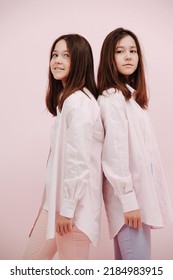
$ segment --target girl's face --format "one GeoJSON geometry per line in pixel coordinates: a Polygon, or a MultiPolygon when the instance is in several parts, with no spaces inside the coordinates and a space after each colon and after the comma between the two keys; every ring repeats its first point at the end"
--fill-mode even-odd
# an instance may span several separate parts
{"type": "Polygon", "coordinates": [[[69,50],[68,50],[66,42],[64,39],[62,39],[56,43],[55,47],[52,53],[52,57],[50,63],[50,67],[53,77],[57,80],[61,80],[64,88],[66,81],[69,75],[71,62],[69,50]]]}
{"type": "Polygon", "coordinates": [[[114,57],[118,72],[125,76],[125,77],[128,81],[129,76],[134,73],[137,68],[139,59],[138,55],[137,50],[136,44],[134,40],[130,35],[126,35],[126,36],[119,40],[116,45],[115,48],[115,53],[114,57]]]}

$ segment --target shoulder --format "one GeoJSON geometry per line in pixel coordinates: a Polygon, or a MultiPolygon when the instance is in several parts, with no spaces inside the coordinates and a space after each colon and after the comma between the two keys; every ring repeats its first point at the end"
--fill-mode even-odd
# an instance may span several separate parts
{"type": "Polygon", "coordinates": [[[88,119],[94,119],[99,115],[100,111],[98,104],[95,98],[92,94],[88,89],[84,88],[83,90],[79,90],[70,95],[65,101],[63,107],[62,113],[66,115],[72,115],[76,114],[76,115],[84,117],[88,119]]]}
{"type": "Polygon", "coordinates": [[[84,107],[88,104],[94,103],[97,104],[97,103],[94,96],[93,95],[88,89],[84,88],[82,89],[84,90],[78,90],[73,93],[66,99],[64,103],[64,107],[73,108],[81,108],[81,106],[85,106],[84,107]]]}
{"type": "Polygon", "coordinates": [[[101,110],[108,109],[108,110],[113,107],[114,108],[120,108],[125,109],[126,105],[125,107],[126,102],[125,98],[121,91],[119,91],[114,88],[110,88],[108,89],[103,91],[102,96],[101,94],[98,98],[98,103],[100,107],[101,110]]]}

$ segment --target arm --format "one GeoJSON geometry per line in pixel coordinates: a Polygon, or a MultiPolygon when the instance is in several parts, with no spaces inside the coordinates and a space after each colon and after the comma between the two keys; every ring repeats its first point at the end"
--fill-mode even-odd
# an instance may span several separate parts
{"type": "Polygon", "coordinates": [[[65,169],[63,186],[61,200],[60,214],[57,219],[57,230],[58,234],[62,235],[72,231],[74,213],[76,208],[77,204],[83,196],[88,185],[89,179],[89,172],[91,151],[92,131],[92,123],[90,115],[87,111],[85,113],[85,106],[81,108],[78,106],[69,110],[66,118],[68,127],[67,131],[65,147],[65,156],[64,163],[65,169]]]}
{"type": "Polygon", "coordinates": [[[99,103],[100,105],[101,113],[105,130],[105,139],[103,149],[103,153],[102,160],[103,170],[106,177],[112,186],[122,205],[122,211],[123,209],[125,223],[136,228],[140,228],[141,224],[140,212],[135,192],[133,185],[131,176],[129,168],[129,158],[128,127],[128,120],[126,114],[125,105],[122,98],[118,95],[115,94],[110,96],[101,96],[99,103]]]}

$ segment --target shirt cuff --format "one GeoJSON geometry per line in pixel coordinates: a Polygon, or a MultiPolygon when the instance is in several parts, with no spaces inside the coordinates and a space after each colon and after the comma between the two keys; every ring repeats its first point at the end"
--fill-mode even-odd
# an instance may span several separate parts
{"type": "Polygon", "coordinates": [[[123,209],[123,213],[131,211],[138,209],[139,209],[139,206],[137,201],[136,196],[134,191],[131,191],[131,192],[124,194],[121,195],[120,198],[122,205],[123,209]]]}
{"type": "Polygon", "coordinates": [[[73,218],[74,216],[74,214],[76,206],[76,202],[71,200],[70,200],[64,198],[61,204],[60,211],[60,215],[65,216],[63,217],[73,218]]]}

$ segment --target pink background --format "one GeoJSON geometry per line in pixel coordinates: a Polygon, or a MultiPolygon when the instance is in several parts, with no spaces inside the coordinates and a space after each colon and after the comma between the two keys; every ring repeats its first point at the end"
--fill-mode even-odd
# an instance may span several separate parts
{"type": "MultiPolygon", "coordinates": [[[[173,198],[172,182],[173,178],[173,151],[172,147],[173,139],[173,92],[172,88],[173,74],[173,15],[173,0],[125,0],[121,1],[111,0],[85,0],[62,1],[54,0],[0,0],[0,80],[0,92],[1,96],[0,109],[0,125],[1,131],[0,142],[0,235],[0,259],[21,259],[27,239],[27,235],[34,220],[40,203],[41,195],[44,185],[46,163],[49,147],[49,135],[53,119],[46,111],[44,100],[47,81],[47,76],[49,53],[52,42],[59,36],[66,33],[79,33],[88,39],[92,46],[95,60],[95,71],[97,71],[100,49],[104,38],[109,32],[118,27],[124,27],[130,29],[136,33],[142,45],[144,52],[148,84],[150,91],[150,111],[167,176],[172,202],[173,198]]],[[[161,230],[152,231],[152,258],[157,259],[173,259],[173,224],[161,230]]],[[[107,224],[103,207],[101,239],[99,248],[91,247],[91,257],[93,259],[113,259],[112,241],[109,240],[107,224]]]]}

